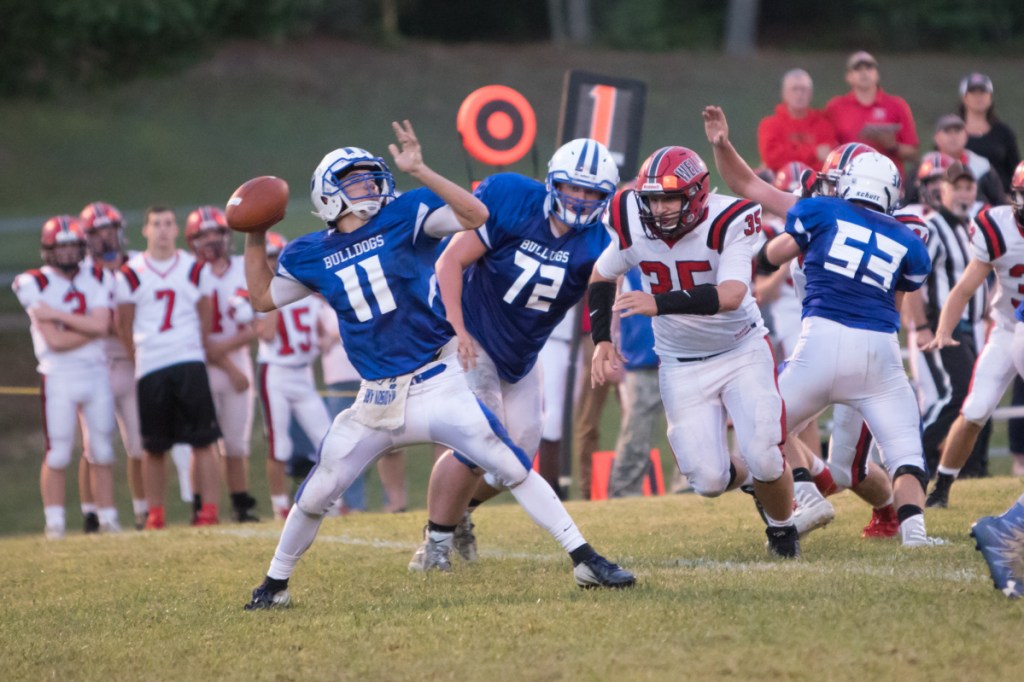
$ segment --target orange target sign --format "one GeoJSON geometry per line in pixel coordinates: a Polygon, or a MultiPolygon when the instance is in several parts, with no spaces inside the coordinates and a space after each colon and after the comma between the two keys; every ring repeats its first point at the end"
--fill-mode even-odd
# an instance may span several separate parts
{"type": "Polygon", "coordinates": [[[457,115],[457,128],[465,148],[472,157],[485,164],[499,166],[512,164],[523,158],[534,144],[536,133],[536,120],[534,112],[528,101],[517,90],[501,85],[490,85],[475,90],[462,102],[457,115]]]}

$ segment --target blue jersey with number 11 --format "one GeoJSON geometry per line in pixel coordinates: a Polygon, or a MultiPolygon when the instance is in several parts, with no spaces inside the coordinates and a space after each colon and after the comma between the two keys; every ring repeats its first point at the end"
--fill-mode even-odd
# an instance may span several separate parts
{"type": "Polygon", "coordinates": [[[895,291],[914,291],[922,285],[930,271],[931,263],[924,242],[908,228],[894,218],[838,198],[816,197],[797,202],[787,215],[786,232],[794,237],[805,254],[806,294],[803,303],[803,317],[824,317],[849,327],[895,333],[899,327],[899,314],[895,306],[895,291]]]}
{"type": "Polygon", "coordinates": [[[488,208],[490,219],[476,233],[488,251],[465,272],[462,301],[466,327],[495,363],[499,376],[507,382],[518,382],[533,368],[539,353],[553,330],[585,293],[594,263],[609,243],[610,236],[600,223],[585,229],[572,229],[560,236],[555,236],[544,209],[546,193],[544,184],[518,174],[507,173],[491,176],[478,187],[476,194],[488,208]]]}
{"type": "Polygon", "coordinates": [[[433,359],[438,349],[455,334],[443,315],[435,285],[434,266],[440,241],[422,230],[426,217],[445,204],[429,189],[421,188],[405,193],[387,205],[365,225],[350,233],[327,230],[305,235],[289,243],[280,255],[278,275],[289,277],[324,296],[337,314],[340,332],[348,357],[363,379],[374,380],[410,373],[433,359]]]}

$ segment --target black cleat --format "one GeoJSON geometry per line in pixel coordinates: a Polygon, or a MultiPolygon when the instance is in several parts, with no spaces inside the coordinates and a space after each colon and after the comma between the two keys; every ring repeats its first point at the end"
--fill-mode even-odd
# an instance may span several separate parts
{"type": "Polygon", "coordinates": [[[927,497],[925,504],[925,508],[948,508],[949,496],[949,488],[937,484],[930,494],[927,497]]]}
{"type": "Polygon", "coordinates": [[[768,548],[771,554],[785,558],[796,558],[800,556],[800,550],[799,535],[796,525],[791,525],[780,527],[770,526],[766,529],[766,533],[768,540],[768,548]]]}
{"type": "Polygon", "coordinates": [[[237,493],[232,495],[233,501],[232,520],[238,523],[257,522],[261,519],[251,511],[256,508],[257,500],[252,496],[247,493],[237,493]]]}
{"type": "Polygon", "coordinates": [[[84,515],[83,530],[85,534],[100,533],[100,522],[97,513],[93,512],[89,512],[84,515]]]}
{"type": "Polygon", "coordinates": [[[597,553],[588,559],[583,561],[574,567],[574,577],[578,586],[585,589],[598,587],[615,588],[633,587],[636,581],[634,574],[609,561],[597,553]]]}
{"type": "Polygon", "coordinates": [[[244,610],[256,610],[265,609],[284,608],[289,606],[291,602],[290,596],[286,588],[277,591],[273,591],[268,587],[266,581],[263,584],[253,590],[251,601],[244,606],[244,610]]]}

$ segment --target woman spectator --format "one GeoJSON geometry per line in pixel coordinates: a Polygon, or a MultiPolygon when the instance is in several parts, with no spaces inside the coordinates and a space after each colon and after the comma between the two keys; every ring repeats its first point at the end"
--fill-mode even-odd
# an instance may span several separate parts
{"type": "Polygon", "coordinates": [[[1011,178],[1015,168],[1021,160],[1016,138],[1012,129],[1000,120],[995,114],[993,103],[993,83],[987,75],[977,72],[973,72],[962,79],[959,86],[960,102],[958,113],[965,122],[968,135],[967,149],[972,151],[988,159],[1003,185],[1004,191],[1009,191],[1011,178]]]}

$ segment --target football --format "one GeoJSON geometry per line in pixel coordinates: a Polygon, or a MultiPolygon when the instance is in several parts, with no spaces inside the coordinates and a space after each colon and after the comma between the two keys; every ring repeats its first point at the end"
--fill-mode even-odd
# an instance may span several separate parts
{"type": "Polygon", "coordinates": [[[288,182],[273,176],[261,176],[249,180],[240,186],[232,195],[227,203],[225,213],[228,224],[231,229],[241,232],[263,232],[281,220],[285,216],[289,194],[288,182]]]}

